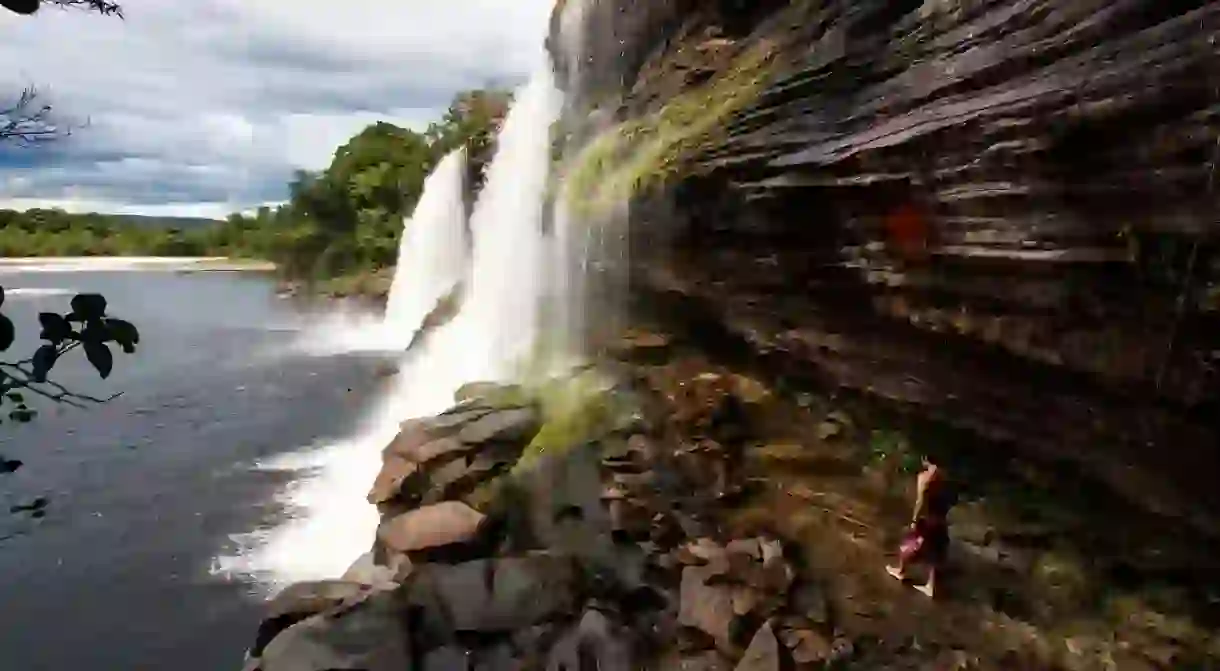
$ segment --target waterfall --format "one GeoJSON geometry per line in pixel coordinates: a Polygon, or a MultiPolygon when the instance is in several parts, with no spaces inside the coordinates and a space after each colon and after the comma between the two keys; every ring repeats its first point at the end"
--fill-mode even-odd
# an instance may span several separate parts
{"type": "Polygon", "coordinates": [[[384,320],[384,329],[389,340],[399,347],[418,329],[427,315],[464,277],[468,265],[464,198],[466,161],[465,148],[459,148],[444,157],[424,182],[422,195],[409,219],[404,222],[395,271],[388,297],[384,320]]]}
{"type": "Polygon", "coordinates": [[[496,153],[488,169],[486,181],[471,216],[471,229],[475,241],[468,299],[455,319],[454,337],[466,348],[464,377],[468,380],[493,380],[513,377],[517,364],[532,354],[539,335],[540,305],[545,287],[546,263],[542,219],[550,167],[550,127],[561,111],[562,98],[555,86],[551,67],[544,67],[518,93],[501,129],[496,153]]]}
{"type": "Polygon", "coordinates": [[[590,106],[586,80],[586,69],[593,56],[586,38],[593,33],[590,2],[572,1],[564,4],[560,15],[556,57],[565,75],[564,86],[567,107],[562,118],[562,152],[552,179],[554,199],[549,203],[553,234],[550,244],[552,294],[548,306],[548,315],[551,321],[549,349],[553,356],[552,369],[562,370],[587,358],[622,328],[625,311],[626,277],[628,248],[626,234],[628,219],[627,203],[618,203],[607,210],[573,207],[574,200],[588,194],[575,193],[565,179],[575,168],[587,144],[616,125],[615,105],[586,114],[577,110],[590,106]]]}
{"type": "Polygon", "coordinates": [[[464,149],[458,149],[445,156],[425,180],[421,196],[412,214],[405,218],[393,277],[384,314],[374,314],[370,310],[350,307],[334,308],[314,317],[314,327],[303,332],[292,349],[318,357],[355,352],[391,352],[403,350],[430,311],[465,278],[469,265],[464,198],[467,157],[464,149]]]}
{"type": "MultiPolygon", "coordinates": [[[[264,469],[293,471],[299,478],[279,496],[291,517],[279,527],[234,538],[240,548],[236,557],[218,558],[214,572],[250,575],[273,588],[297,581],[335,578],[361,553],[370,547],[378,522],[378,513],[364,498],[380,467],[382,448],[393,439],[402,420],[439,412],[452,404],[455,390],[468,381],[512,378],[537,345],[540,329],[540,309],[550,279],[552,259],[542,225],[550,167],[550,128],[561,112],[562,100],[548,62],[516,93],[497,139],[497,149],[471,216],[473,242],[463,303],[457,315],[405,355],[391,388],[353,438],[329,445],[315,446],[258,466],[264,469]]],[[[413,338],[419,307],[453,278],[448,265],[431,257],[441,246],[451,261],[458,257],[449,246],[453,241],[451,188],[457,180],[433,174],[412,220],[404,239],[385,325],[402,348],[413,338]]],[[[438,166],[437,173],[460,168],[460,158],[438,166]]]]}

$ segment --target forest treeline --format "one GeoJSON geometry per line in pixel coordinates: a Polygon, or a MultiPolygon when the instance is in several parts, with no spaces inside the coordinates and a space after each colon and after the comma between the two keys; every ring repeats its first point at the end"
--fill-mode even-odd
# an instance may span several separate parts
{"type": "Polygon", "coordinates": [[[110,255],[221,256],[264,259],[275,262],[284,276],[295,279],[320,280],[375,271],[394,265],[404,214],[409,214],[422,194],[424,179],[444,155],[465,144],[473,156],[485,155],[509,100],[506,92],[478,90],[459,93],[441,119],[419,132],[382,122],[371,124],[336,150],[330,166],[319,172],[296,171],[288,187],[288,198],[282,205],[229,215],[224,222],[158,225],[137,222],[128,217],[93,213],[76,214],[54,209],[0,210],[0,256],[97,256],[110,255]]]}

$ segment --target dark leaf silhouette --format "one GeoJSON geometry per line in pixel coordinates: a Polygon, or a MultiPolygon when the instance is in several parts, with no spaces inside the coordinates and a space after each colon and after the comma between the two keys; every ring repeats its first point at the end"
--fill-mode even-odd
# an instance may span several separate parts
{"type": "Polygon", "coordinates": [[[0,314],[0,351],[6,351],[12,344],[15,337],[15,330],[11,321],[7,316],[0,314]]]}
{"type": "Polygon", "coordinates": [[[0,307],[2,307],[4,303],[5,296],[3,287],[1,285],[0,288],[0,307]]]}
{"type": "Polygon", "coordinates": [[[49,372],[54,365],[58,357],[58,349],[53,345],[47,344],[38,348],[32,358],[32,376],[35,382],[45,382],[49,372]]]}
{"type": "Polygon", "coordinates": [[[36,513],[45,510],[49,504],[49,500],[45,497],[38,497],[29,503],[10,506],[10,513],[16,513],[27,512],[36,513]]]}
{"type": "Polygon", "coordinates": [[[103,342],[84,342],[84,349],[87,358],[103,379],[107,378],[110,374],[113,366],[113,354],[103,342]]]}
{"type": "Polygon", "coordinates": [[[0,474],[4,474],[13,473],[23,466],[23,462],[19,460],[2,459],[0,462],[0,474]]]}
{"type": "Polygon", "coordinates": [[[40,334],[40,338],[51,342],[57,344],[68,338],[72,332],[70,325],[61,315],[55,313],[45,312],[41,312],[38,317],[42,330],[40,334]]]}
{"type": "Polygon", "coordinates": [[[116,342],[120,344],[125,352],[130,353],[134,350],[134,346],[139,343],[140,339],[139,333],[136,327],[129,322],[120,319],[106,318],[105,324],[109,332],[110,337],[116,342]]]}
{"type": "Polygon", "coordinates": [[[104,316],[107,305],[106,299],[99,294],[77,294],[71,301],[72,315],[68,318],[76,317],[78,321],[87,321],[91,319],[99,319],[104,316]]]}
{"type": "Polygon", "coordinates": [[[113,336],[102,320],[98,318],[91,318],[79,335],[79,340],[83,343],[104,343],[114,340],[113,336]]]}
{"type": "Polygon", "coordinates": [[[35,412],[25,408],[19,408],[9,413],[9,418],[14,421],[21,423],[27,423],[33,420],[36,415],[35,412]]]}
{"type": "Polygon", "coordinates": [[[2,0],[1,4],[7,9],[15,13],[23,15],[30,15],[35,13],[38,9],[40,4],[40,0],[2,0]]]}

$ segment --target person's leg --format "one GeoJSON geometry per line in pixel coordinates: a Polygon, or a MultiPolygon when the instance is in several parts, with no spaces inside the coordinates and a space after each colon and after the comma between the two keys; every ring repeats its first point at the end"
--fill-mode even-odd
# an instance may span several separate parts
{"type": "Polygon", "coordinates": [[[915,588],[932,599],[937,591],[938,578],[947,559],[949,540],[946,527],[939,527],[929,540],[930,544],[928,560],[928,578],[925,584],[915,588]]]}
{"type": "Polygon", "coordinates": [[[920,552],[919,547],[912,547],[912,542],[922,546],[925,539],[922,538],[922,531],[918,526],[914,526],[906,532],[899,544],[898,561],[895,566],[887,565],[886,569],[889,574],[900,581],[906,579],[906,570],[911,562],[917,559],[920,552]]]}
{"type": "Polygon", "coordinates": [[[904,557],[900,557],[897,565],[887,565],[886,570],[890,575],[899,580],[905,580],[906,560],[904,557]]]}
{"type": "Polygon", "coordinates": [[[934,598],[936,590],[937,578],[939,571],[938,564],[930,564],[928,572],[928,578],[925,584],[913,587],[930,598],[934,598]]]}

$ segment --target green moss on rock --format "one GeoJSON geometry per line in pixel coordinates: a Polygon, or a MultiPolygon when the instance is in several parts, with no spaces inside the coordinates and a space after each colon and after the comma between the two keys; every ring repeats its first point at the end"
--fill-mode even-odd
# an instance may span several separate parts
{"type": "Polygon", "coordinates": [[[686,171],[697,157],[719,144],[723,127],[731,117],[757,99],[774,73],[772,44],[764,41],[745,49],[732,60],[722,73],[706,84],[680,93],[656,111],[641,118],[628,119],[597,136],[582,149],[564,174],[564,195],[573,211],[583,215],[596,214],[628,199],[639,192],[657,187],[686,171]]]}

